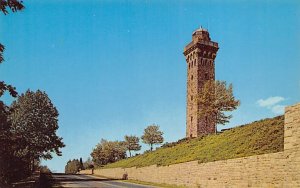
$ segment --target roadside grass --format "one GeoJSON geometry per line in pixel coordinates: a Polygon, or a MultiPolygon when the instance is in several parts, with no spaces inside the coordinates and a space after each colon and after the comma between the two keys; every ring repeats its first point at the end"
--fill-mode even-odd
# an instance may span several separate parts
{"type": "Polygon", "coordinates": [[[159,148],[152,152],[150,152],[109,164],[101,168],[132,167],[141,167],[153,165],[163,166],[180,163],[197,160],[201,163],[250,156],[283,151],[284,133],[284,116],[277,116],[277,117],[260,120],[225,131],[216,135],[210,135],[199,138],[190,139],[176,144],[173,144],[169,147],[159,148]]]}
{"type": "Polygon", "coordinates": [[[88,175],[90,176],[94,176],[107,179],[112,179],[114,181],[118,181],[131,183],[143,185],[147,185],[156,187],[169,188],[186,188],[186,186],[170,185],[171,184],[158,183],[148,182],[136,180],[126,180],[114,179],[100,175],[94,174],[92,175],[88,175]]]}
{"type": "Polygon", "coordinates": [[[184,186],[172,185],[168,184],[154,183],[141,181],[137,180],[121,180],[119,181],[133,183],[137,184],[146,185],[157,187],[168,188],[186,188],[186,186],[184,186]]]}

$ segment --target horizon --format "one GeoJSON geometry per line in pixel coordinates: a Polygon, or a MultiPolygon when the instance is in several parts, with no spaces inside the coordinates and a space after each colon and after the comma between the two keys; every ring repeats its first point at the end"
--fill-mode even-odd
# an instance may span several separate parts
{"type": "MultiPolygon", "coordinates": [[[[85,161],[101,138],[109,140],[122,140],[125,135],[141,136],[145,127],[154,123],[159,125],[164,134],[165,142],[173,142],[185,137],[186,121],[186,82],[187,70],[183,49],[192,39],[192,33],[201,26],[208,29],[211,40],[220,44],[215,63],[216,80],[222,80],[232,84],[235,97],[241,101],[240,107],[232,113],[233,117],[230,122],[224,126],[218,126],[218,130],[232,127],[283,114],[284,107],[300,101],[300,56],[299,52],[300,46],[300,3],[296,1],[289,1],[285,4],[278,2],[227,2],[181,1],[169,3],[160,1],[133,1],[99,2],[94,0],[69,2],[70,1],[48,1],[38,2],[29,0],[24,2],[25,10],[0,16],[0,40],[5,46],[4,56],[5,60],[0,66],[0,74],[5,82],[16,87],[19,94],[23,93],[28,89],[45,91],[60,113],[58,135],[62,137],[66,147],[62,149],[62,157],[56,156],[51,160],[41,162],[56,172],[62,172],[68,160],[82,157],[85,161]]],[[[13,99],[5,94],[4,101],[9,105],[13,99]]],[[[149,148],[143,143],[141,152],[149,148]]]]}

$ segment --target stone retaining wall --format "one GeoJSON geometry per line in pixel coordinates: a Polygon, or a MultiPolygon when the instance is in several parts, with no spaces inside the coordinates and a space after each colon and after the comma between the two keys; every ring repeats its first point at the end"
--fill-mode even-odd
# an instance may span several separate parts
{"type": "MultiPolygon", "coordinates": [[[[108,177],[121,179],[126,172],[129,179],[151,182],[181,185],[185,185],[189,187],[300,187],[300,103],[292,106],[286,107],[285,116],[284,139],[284,151],[282,152],[259,155],[247,157],[211,162],[198,164],[198,161],[194,161],[166,166],[158,166],[154,165],[146,167],[136,168],[137,167],[127,168],[97,169],[93,173],[108,177]]],[[[91,173],[87,169],[86,171],[82,171],[82,173],[91,173]]]]}

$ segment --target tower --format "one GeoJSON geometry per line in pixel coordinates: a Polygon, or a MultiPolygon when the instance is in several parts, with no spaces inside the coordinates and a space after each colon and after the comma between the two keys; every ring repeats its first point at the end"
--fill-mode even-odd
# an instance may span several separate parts
{"type": "Polygon", "coordinates": [[[186,137],[199,137],[197,136],[213,133],[215,132],[215,122],[209,122],[206,120],[211,118],[200,119],[198,114],[201,109],[205,108],[204,106],[200,106],[197,102],[196,97],[204,85],[205,82],[209,80],[215,80],[215,62],[214,62],[218,49],[218,43],[211,41],[209,34],[207,30],[202,27],[193,32],[192,36],[192,40],[184,49],[184,54],[186,59],[187,67],[187,91],[186,122],[186,137]]]}

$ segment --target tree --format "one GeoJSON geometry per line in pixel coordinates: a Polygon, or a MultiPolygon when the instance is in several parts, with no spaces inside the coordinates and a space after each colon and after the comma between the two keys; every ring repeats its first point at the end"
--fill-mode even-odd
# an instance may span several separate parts
{"type": "Polygon", "coordinates": [[[29,163],[25,160],[24,159],[17,156],[15,151],[19,148],[19,143],[23,143],[22,142],[21,138],[17,135],[13,135],[11,131],[11,122],[8,117],[9,116],[11,112],[8,106],[6,106],[1,100],[0,103],[0,188],[2,184],[8,184],[13,181],[26,177],[29,173],[28,169],[27,168],[29,163]]]}
{"type": "MultiPolygon", "coordinates": [[[[224,112],[232,111],[236,109],[240,104],[240,101],[235,99],[234,95],[233,94],[233,87],[231,83],[227,88],[226,82],[224,81],[207,81],[204,85],[202,89],[199,93],[197,97],[197,101],[201,109],[200,111],[199,109],[199,118],[201,119],[205,119],[205,121],[215,122],[217,127],[217,124],[221,124],[224,125],[224,124],[229,122],[229,121],[232,117],[232,115],[228,115],[224,112]]],[[[215,128],[215,132],[217,132],[217,128],[215,128]]]]}
{"type": "MultiPolygon", "coordinates": [[[[22,1],[16,0],[1,0],[0,3],[0,11],[4,13],[5,15],[8,14],[8,9],[9,9],[13,12],[19,11],[23,9],[24,9],[24,4],[23,6],[22,1]]],[[[10,85],[5,84],[3,81],[0,81],[0,97],[2,96],[5,91],[9,91],[12,96],[15,97],[17,96],[17,92],[16,92],[14,87],[10,85]]],[[[3,54],[3,53],[5,49],[4,44],[3,46],[0,42],[0,64],[4,61],[3,54]]]]}
{"type": "MultiPolygon", "coordinates": [[[[24,145],[22,137],[18,134],[14,134],[11,129],[12,125],[11,121],[9,117],[12,112],[11,108],[5,105],[1,99],[0,101],[0,185],[5,184],[9,184],[10,182],[18,180],[30,175],[30,171],[28,167],[29,161],[21,155],[23,154],[19,152],[20,146],[24,145]]],[[[18,0],[0,0],[0,11],[6,15],[10,12],[8,11],[16,12],[24,9],[23,1],[18,0]]],[[[2,81],[0,81],[0,98],[4,92],[8,91],[12,97],[17,97],[17,93],[14,87],[10,85],[6,84],[2,81]]],[[[5,49],[4,45],[0,44],[0,65],[4,60],[3,53],[5,49]]]]}
{"type": "Polygon", "coordinates": [[[143,143],[151,145],[150,146],[150,151],[154,150],[153,149],[153,144],[159,144],[163,143],[164,138],[163,137],[163,132],[159,130],[159,126],[154,124],[149,126],[144,130],[144,133],[142,137],[141,138],[143,141],[143,143]]]}
{"type": "Polygon", "coordinates": [[[58,111],[52,103],[46,93],[39,90],[35,92],[29,90],[25,92],[27,93],[20,95],[17,100],[13,102],[11,107],[12,111],[10,117],[12,124],[12,134],[21,136],[22,140],[22,144],[20,144],[20,148],[18,151],[22,157],[24,157],[30,160],[33,166],[35,160],[39,160],[40,158],[47,159],[51,159],[53,152],[60,156],[62,155],[60,149],[66,145],[62,142],[62,138],[57,136],[56,132],[58,128],[58,111]]]}
{"type": "Polygon", "coordinates": [[[77,174],[75,173],[79,172],[80,168],[80,161],[77,159],[73,159],[72,161],[70,160],[68,161],[65,167],[65,173],[68,174],[77,174]]]}
{"type": "Polygon", "coordinates": [[[46,174],[50,174],[51,172],[51,170],[47,167],[49,166],[43,165],[39,166],[39,168],[40,172],[46,174]]]}
{"type": "MultiPolygon", "coordinates": [[[[27,175],[26,170],[24,168],[26,161],[16,157],[14,153],[20,139],[17,135],[13,135],[11,132],[11,122],[8,117],[11,113],[10,108],[0,99],[0,182],[7,184],[12,181],[23,177],[27,175]]],[[[9,92],[12,97],[17,97],[17,93],[14,87],[6,84],[2,81],[0,81],[0,98],[5,92],[9,92]]]]}
{"type": "Polygon", "coordinates": [[[89,156],[85,162],[83,162],[83,165],[84,169],[89,169],[90,167],[93,163],[90,157],[89,156]]]}
{"type": "Polygon", "coordinates": [[[139,137],[135,136],[131,136],[133,135],[129,136],[125,135],[125,146],[129,152],[130,158],[131,156],[131,151],[139,151],[141,149],[141,145],[139,143],[139,137]]]}
{"type": "Polygon", "coordinates": [[[126,156],[126,148],[124,142],[118,141],[109,141],[102,139],[101,139],[100,143],[94,148],[91,154],[94,163],[99,166],[109,164],[107,163],[112,163],[125,158],[126,156]]]}
{"type": "Polygon", "coordinates": [[[84,167],[83,162],[81,156],[79,162],[80,160],[80,170],[84,170],[84,167]]]}

